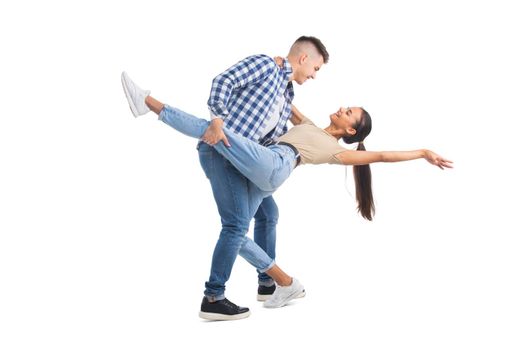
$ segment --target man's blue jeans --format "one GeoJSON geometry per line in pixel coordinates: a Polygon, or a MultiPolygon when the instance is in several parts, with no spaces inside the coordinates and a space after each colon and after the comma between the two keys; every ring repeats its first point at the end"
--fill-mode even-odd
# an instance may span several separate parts
{"type": "MultiPolygon", "coordinates": [[[[206,288],[204,293],[210,300],[219,300],[224,298],[225,285],[229,278],[237,255],[240,255],[256,268],[259,272],[261,283],[268,283],[272,279],[263,272],[274,266],[275,248],[275,225],[269,237],[265,237],[265,232],[259,227],[257,238],[267,246],[260,246],[246,236],[250,222],[263,199],[264,193],[238,171],[233,165],[210,146],[201,142],[198,147],[200,163],[210,182],[221,220],[222,227],[219,238],[216,244],[213,255],[209,280],[205,284],[206,288]],[[267,255],[263,248],[268,248],[273,256],[267,255]]],[[[261,212],[258,219],[263,221],[261,212]]]]}
{"type": "MultiPolygon", "coordinates": [[[[275,260],[276,254],[276,227],[278,222],[279,214],[278,207],[273,198],[273,196],[269,196],[264,198],[257,211],[254,217],[255,218],[254,231],[254,242],[263,249],[271,259],[275,260]]],[[[260,285],[271,286],[274,282],[272,278],[265,273],[259,273],[258,278],[260,285]]]]}
{"type": "MultiPolygon", "coordinates": [[[[237,255],[239,254],[259,270],[259,283],[263,285],[271,284],[271,278],[264,273],[274,264],[275,252],[275,232],[278,216],[277,207],[270,194],[289,176],[295,165],[295,156],[292,150],[285,146],[275,145],[267,148],[229,131],[224,130],[232,146],[228,148],[221,142],[213,147],[200,142],[198,148],[201,165],[211,184],[214,197],[221,217],[222,229],[214,251],[210,276],[206,286],[205,295],[212,300],[224,299],[225,284],[229,277],[237,255]],[[256,218],[254,237],[257,244],[246,236],[251,219],[256,218]]],[[[175,108],[166,105],[159,115],[159,119],[179,131],[191,137],[200,138],[209,125],[208,121],[195,117],[175,108]]]]}

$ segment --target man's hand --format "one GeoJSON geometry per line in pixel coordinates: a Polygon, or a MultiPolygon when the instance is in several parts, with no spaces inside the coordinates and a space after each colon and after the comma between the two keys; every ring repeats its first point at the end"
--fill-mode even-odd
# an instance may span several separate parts
{"type": "Polygon", "coordinates": [[[231,147],[227,138],[222,128],[223,124],[223,120],[219,118],[211,120],[210,125],[202,136],[201,140],[211,146],[216,144],[222,140],[227,147],[231,147]]]}

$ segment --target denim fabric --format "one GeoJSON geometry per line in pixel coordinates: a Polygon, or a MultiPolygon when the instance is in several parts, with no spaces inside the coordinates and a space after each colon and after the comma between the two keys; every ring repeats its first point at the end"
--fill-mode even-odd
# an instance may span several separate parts
{"type": "MultiPolygon", "coordinates": [[[[203,143],[198,145],[200,163],[210,182],[221,220],[222,229],[214,251],[209,279],[206,283],[205,295],[211,300],[219,300],[224,298],[225,284],[230,276],[233,265],[238,254],[259,270],[259,284],[267,284],[271,279],[264,272],[274,265],[275,251],[275,228],[278,217],[278,209],[270,194],[289,176],[295,165],[295,155],[289,147],[277,145],[265,147],[243,137],[224,130],[232,147],[226,147],[222,142],[212,147],[203,143]],[[256,222],[254,235],[257,243],[246,237],[250,222],[255,214],[256,222]]],[[[206,120],[197,118],[173,107],[165,106],[159,117],[166,124],[191,137],[200,138],[210,123],[206,120]]]]}
{"type": "MultiPolygon", "coordinates": [[[[273,198],[273,196],[269,196],[264,198],[257,211],[254,217],[255,218],[254,231],[254,242],[263,249],[271,259],[275,260],[276,256],[276,227],[278,222],[279,214],[278,207],[273,198]]],[[[271,286],[273,283],[273,279],[265,273],[259,273],[258,278],[260,285],[271,286]]]]}
{"type": "MultiPolygon", "coordinates": [[[[261,191],[266,192],[265,197],[269,195],[277,189],[290,175],[296,165],[295,155],[292,149],[287,146],[281,145],[273,145],[266,147],[228,130],[224,128],[224,132],[229,141],[231,147],[226,147],[222,141],[212,147],[230,162],[243,175],[256,185],[261,191]]],[[[200,138],[204,133],[210,122],[204,119],[201,119],[175,108],[166,105],[159,115],[159,119],[180,132],[188,136],[195,138],[200,138]]]]}

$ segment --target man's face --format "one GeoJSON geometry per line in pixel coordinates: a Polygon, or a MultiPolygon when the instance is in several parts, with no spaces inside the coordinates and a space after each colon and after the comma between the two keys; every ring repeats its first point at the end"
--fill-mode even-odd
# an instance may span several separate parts
{"type": "Polygon", "coordinates": [[[300,86],[309,79],[315,79],[316,74],[324,63],[322,55],[309,55],[305,54],[299,58],[299,64],[296,72],[295,73],[295,80],[300,86]]]}

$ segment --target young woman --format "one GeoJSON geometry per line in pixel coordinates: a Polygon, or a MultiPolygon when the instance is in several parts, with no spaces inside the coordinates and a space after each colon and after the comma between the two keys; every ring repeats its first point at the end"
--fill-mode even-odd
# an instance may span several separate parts
{"type": "MultiPolygon", "coordinates": [[[[392,151],[374,152],[366,151],[363,142],[370,132],[372,125],[370,116],[363,108],[357,107],[341,108],[330,116],[330,125],[324,129],[318,127],[294,107],[292,121],[295,126],[271,144],[264,146],[224,129],[229,145],[219,142],[213,147],[227,159],[245,176],[259,188],[263,197],[272,193],[286,180],[297,165],[308,164],[330,164],[353,165],[358,209],[362,216],[371,221],[374,210],[374,205],[371,184],[371,176],[368,164],[378,162],[398,162],[424,158],[431,164],[443,169],[452,167],[452,162],[429,150],[424,149],[409,151],[392,151]],[[348,144],[358,142],[357,151],[344,148],[337,142],[342,138],[348,144]]],[[[176,108],[163,104],[149,95],[149,91],[142,90],[123,73],[122,79],[125,92],[133,114],[137,116],[153,111],[158,115],[160,120],[187,136],[201,139],[210,122],[196,117],[176,108]]]]}
{"type": "MultiPolygon", "coordinates": [[[[322,130],[294,107],[291,121],[295,126],[271,144],[263,145],[224,129],[228,144],[220,142],[212,146],[255,185],[250,191],[251,197],[250,208],[255,212],[262,200],[274,192],[289,176],[296,166],[304,164],[330,164],[353,165],[356,188],[356,196],[359,211],[364,218],[371,220],[374,213],[374,204],[371,186],[371,176],[369,164],[376,162],[398,162],[424,158],[431,164],[443,169],[452,168],[451,161],[444,158],[429,150],[372,152],[366,151],[363,142],[371,130],[371,116],[363,108],[357,107],[341,108],[330,116],[330,125],[322,130]],[[349,150],[338,144],[340,139],[349,144],[359,142],[357,150],[349,150]]],[[[132,113],[137,117],[152,111],[158,115],[160,120],[182,133],[193,138],[201,139],[209,125],[210,121],[196,117],[176,108],[164,104],[150,96],[150,92],[139,88],[123,71],[122,84],[132,113]]],[[[256,267],[270,275],[281,286],[293,280],[281,271],[273,261],[264,268],[254,265],[253,261],[268,261],[257,250],[258,246],[247,237],[246,249],[241,248],[240,254],[256,267]]],[[[274,305],[279,296],[276,290],[273,296],[264,305],[274,305]]],[[[292,299],[300,295],[303,290],[299,284],[292,299]]]]}

